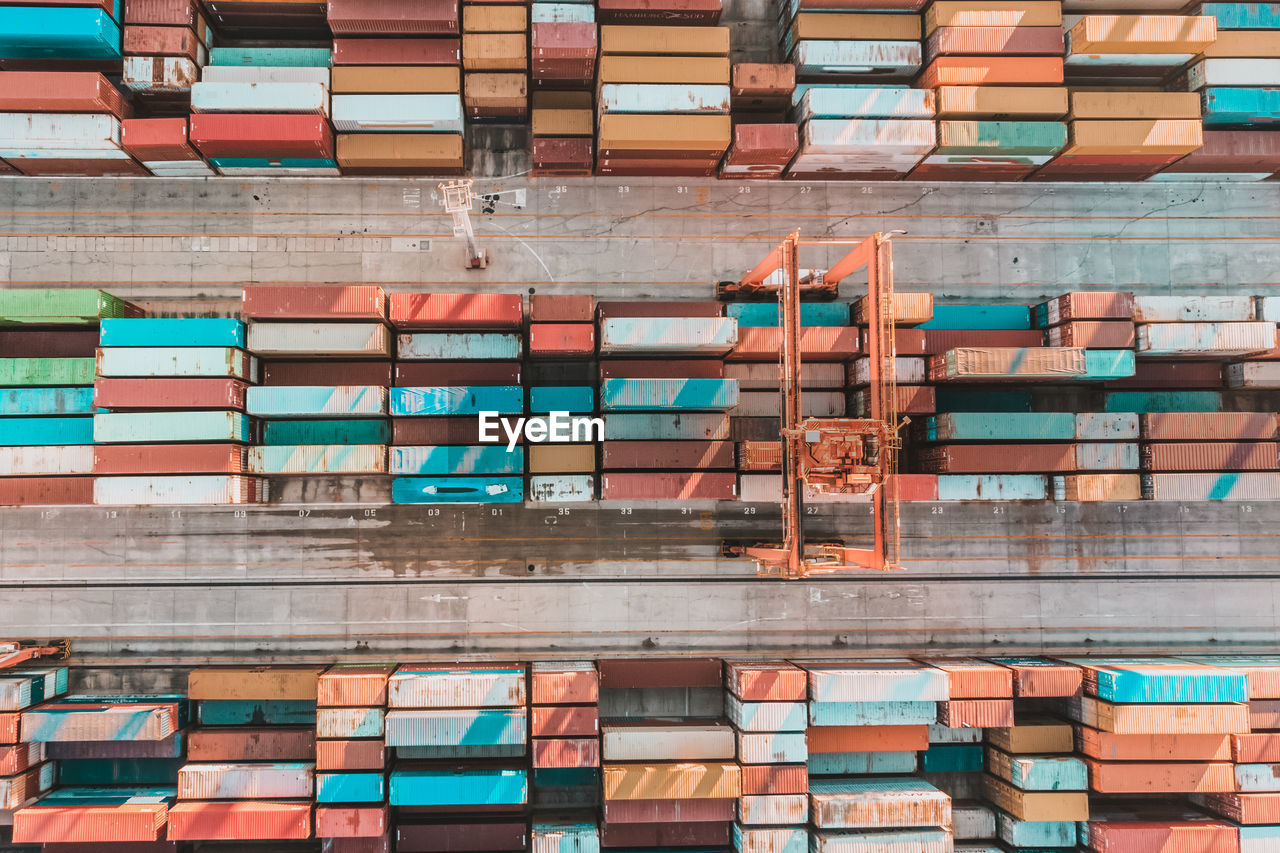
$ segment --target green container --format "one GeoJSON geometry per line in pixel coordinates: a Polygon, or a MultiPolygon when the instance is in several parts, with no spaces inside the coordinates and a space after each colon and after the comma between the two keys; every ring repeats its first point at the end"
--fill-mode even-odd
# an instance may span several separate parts
{"type": "Polygon", "coordinates": [[[312,700],[200,700],[198,707],[198,718],[201,725],[309,725],[314,726],[316,721],[316,702],[312,700]]]}
{"type": "Polygon", "coordinates": [[[932,773],[963,772],[981,772],[984,767],[984,758],[982,745],[976,744],[944,745],[931,744],[929,749],[922,753],[921,766],[922,771],[932,773]]]}
{"type": "Polygon", "coordinates": [[[1060,151],[1067,143],[1067,129],[1065,124],[1057,122],[1017,121],[967,121],[945,120],[939,122],[939,144],[934,155],[986,155],[996,153],[1004,155],[1051,155],[1060,151]]]}
{"type": "Polygon", "coordinates": [[[979,391],[950,389],[939,387],[936,392],[936,408],[939,413],[950,412],[973,412],[980,413],[1003,412],[1019,412],[1028,413],[1032,411],[1032,396],[1030,392],[1020,391],[979,391]]]}
{"type": "Polygon", "coordinates": [[[217,66],[232,65],[262,67],[330,67],[332,63],[332,52],[327,48],[269,47],[216,47],[209,50],[209,64],[217,66]]]}
{"type": "Polygon", "coordinates": [[[1105,398],[1104,412],[1166,413],[1171,412],[1217,412],[1222,410],[1222,394],[1214,391],[1120,391],[1106,393],[1105,398]]]}
{"type": "Polygon", "coordinates": [[[0,387],[21,387],[90,386],[94,385],[95,359],[91,358],[0,358],[0,387]]]}
{"type": "Polygon", "coordinates": [[[1085,378],[1091,380],[1106,380],[1130,377],[1134,376],[1136,368],[1135,355],[1132,350],[1094,350],[1090,349],[1085,352],[1086,373],[1085,378]]]}
{"type": "Polygon", "coordinates": [[[58,325],[96,325],[101,318],[138,317],[142,312],[135,306],[103,291],[90,289],[39,288],[0,289],[0,325],[22,325],[35,324],[58,325]]]}
{"type": "Polygon", "coordinates": [[[917,431],[924,441],[1072,441],[1075,437],[1075,415],[1070,413],[1051,413],[1001,412],[997,413],[951,412],[923,418],[917,431]]]}
{"type": "Polygon", "coordinates": [[[186,763],[185,759],[179,758],[162,759],[158,758],[143,759],[131,758],[127,759],[82,759],[58,761],[58,784],[64,786],[153,785],[172,785],[176,783],[179,768],[186,763]]]}
{"type": "Polygon", "coordinates": [[[351,419],[347,420],[263,420],[261,445],[389,445],[391,438],[391,422],[385,419],[351,419]]]}

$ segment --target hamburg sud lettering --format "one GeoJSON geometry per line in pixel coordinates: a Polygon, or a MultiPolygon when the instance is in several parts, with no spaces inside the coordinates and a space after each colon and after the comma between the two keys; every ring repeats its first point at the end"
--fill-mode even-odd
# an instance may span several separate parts
{"type": "Polygon", "coordinates": [[[602,418],[578,416],[572,416],[566,411],[552,411],[547,417],[514,418],[503,417],[496,411],[482,411],[478,413],[479,425],[478,438],[481,443],[499,443],[502,439],[499,429],[505,434],[508,453],[513,452],[522,434],[529,443],[566,443],[601,442],[604,437],[604,422],[602,418]]]}

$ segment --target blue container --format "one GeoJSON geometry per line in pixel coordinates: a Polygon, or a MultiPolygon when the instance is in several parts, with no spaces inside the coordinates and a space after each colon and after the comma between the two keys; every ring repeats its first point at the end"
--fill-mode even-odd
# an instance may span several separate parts
{"type": "Polygon", "coordinates": [[[1225,669],[1207,669],[1195,667],[1178,668],[1174,660],[1109,659],[1065,658],[1067,662],[1096,668],[1097,697],[1115,703],[1226,703],[1247,702],[1249,698],[1246,674],[1225,669]]]}
{"type": "Polygon", "coordinates": [[[293,700],[201,700],[198,705],[198,720],[203,725],[314,725],[316,720],[316,701],[293,700]]]}
{"type": "Polygon", "coordinates": [[[0,58],[19,59],[110,60],[120,61],[121,55],[121,30],[112,17],[100,8],[44,6],[0,6],[0,58]]]}
{"type": "Polygon", "coordinates": [[[93,387],[69,387],[67,388],[28,388],[0,389],[0,416],[92,415],[97,410],[93,404],[93,387]]]}
{"type": "Polygon", "coordinates": [[[146,786],[113,788],[109,787],[86,786],[58,788],[42,796],[39,804],[44,805],[77,806],[102,805],[121,805],[138,798],[151,803],[168,803],[176,797],[176,786],[146,786]]]}
{"type": "Polygon", "coordinates": [[[1088,769],[1082,760],[1068,756],[1045,755],[1025,756],[1007,754],[1003,756],[1009,763],[1009,773],[991,771],[1019,789],[1026,791],[1082,791],[1088,788],[1088,769]]]}
{"type": "Polygon", "coordinates": [[[809,755],[807,764],[809,776],[836,775],[879,774],[911,774],[916,772],[916,752],[852,752],[850,753],[822,753],[809,755]]]}
{"type": "MultiPolygon", "coordinates": [[[[595,822],[580,822],[570,819],[538,816],[533,820],[531,833],[532,841],[530,849],[537,850],[541,853],[600,853],[600,830],[595,822]]],[[[807,853],[807,846],[794,853],[807,853]]],[[[775,853],[793,853],[789,850],[775,853]]]]}
{"type": "Polygon", "coordinates": [[[482,504],[497,503],[521,503],[523,499],[523,479],[519,477],[484,476],[480,477],[395,477],[392,482],[392,502],[396,504],[415,504],[470,503],[482,504]]]}
{"type": "Polygon", "coordinates": [[[391,416],[475,415],[482,411],[492,411],[502,414],[522,414],[524,407],[524,392],[521,386],[432,386],[428,387],[396,387],[390,389],[389,407],[391,416]]]}
{"type": "Polygon", "coordinates": [[[1015,848],[1074,848],[1077,841],[1077,824],[1073,821],[1028,821],[1020,820],[1002,811],[996,810],[997,828],[1000,838],[1015,848]]]}
{"type": "Polygon", "coordinates": [[[1075,415],[1068,413],[1017,413],[1005,412],[995,413],[957,412],[924,418],[922,430],[927,441],[1072,441],[1075,437],[1075,415]]]}
{"type": "Polygon", "coordinates": [[[590,413],[594,411],[594,390],[589,386],[537,386],[529,388],[529,412],[536,414],[542,414],[558,411],[573,413],[590,413]]]}
{"type": "MultiPolygon", "coordinates": [[[[726,315],[737,319],[739,328],[760,327],[778,327],[780,323],[779,306],[773,302],[762,303],[734,303],[726,306],[726,315]]],[[[850,325],[850,312],[848,303],[834,302],[823,303],[801,303],[801,326],[829,326],[841,327],[850,325]]]]}
{"type": "Polygon", "coordinates": [[[431,332],[427,333],[402,334],[397,337],[397,357],[402,360],[512,360],[522,358],[522,337],[517,333],[452,332],[431,332]]]}
{"type": "Polygon", "coordinates": [[[250,415],[266,417],[381,417],[387,414],[387,393],[385,388],[378,386],[257,386],[246,389],[246,410],[250,415]]]}
{"type": "Polygon", "coordinates": [[[283,158],[279,159],[257,158],[210,158],[209,163],[219,170],[228,169],[275,169],[279,168],[294,169],[338,169],[338,163],[333,160],[322,158],[283,158]]]}
{"type": "Polygon", "coordinates": [[[93,443],[93,417],[13,418],[0,418],[0,446],[32,446],[85,445],[93,443]]]}
{"type": "Polygon", "coordinates": [[[811,118],[826,119],[849,118],[886,119],[930,119],[934,117],[933,101],[928,90],[894,86],[840,85],[807,86],[804,92],[797,91],[792,100],[797,104],[796,116],[801,122],[811,118]]]}
{"type": "Polygon", "coordinates": [[[937,387],[936,392],[936,403],[938,412],[1021,412],[1028,413],[1032,411],[1032,393],[1023,391],[975,391],[952,389],[937,387]]]}
{"type": "Polygon", "coordinates": [[[737,379],[692,378],[686,379],[619,379],[604,379],[599,392],[600,406],[603,411],[635,411],[658,410],[703,411],[722,411],[733,408],[739,401],[739,389],[737,379]]]}
{"type": "Polygon", "coordinates": [[[1105,393],[1104,411],[1110,413],[1130,412],[1143,413],[1188,412],[1217,412],[1222,410],[1222,396],[1220,392],[1212,391],[1118,391],[1105,393]]]}
{"type": "Polygon", "coordinates": [[[393,710],[387,715],[385,741],[388,747],[427,747],[431,748],[503,746],[516,746],[522,751],[527,738],[527,717],[524,709],[494,708],[459,709],[393,710]]]}
{"type": "Polygon", "coordinates": [[[1228,127],[1270,127],[1280,118],[1280,89],[1211,87],[1203,90],[1201,94],[1202,100],[1203,124],[1209,128],[1228,127]]]}
{"type": "Polygon", "coordinates": [[[937,723],[937,703],[930,701],[864,701],[860,702],[810,702],[810,726],[884,725],[924,725],[937,723]]]}
{"type": "Polygon", "coordinates": [[[1280,7],[1275,4],[1251,3],[1204,3],[1196,14],[1216,17],[1217,29],[1242,29],[1247,30],[1280,28],[1280,7]]]}
{"type": "Polygon", "coordinates": [[[369,445],[388,444],[391,439],[391,423],[384,419],[360,419],[356,420],[271,420],[263,422],[261,444],[274,446],[295,445],[369,445]]]}
{"type": "Polygon", "coordinates": [[[526,771],[522,769],[466,769],[462,770],[442,769],[392,770],[390,777],[390,805],[397,806],[428,805],[433,806],[473,806],[496,805],[522,806],[528,801],[528,783],[526,771]]]}
{"type": "Polygon", "coordinates": [[[530,23],[595,23],[595,10],[593,5],[575,2],[563,3],[548,3],[534,2],[532,6],[530,23]]]}
{"type": "Polygon", "coordinates": [[[265,67],[330,67],[332,62],[332,54],[329,48],[247,47],[214,47],[209,52],[209,65],[235,65],[265,67]]]}
{"type": "Polygon", "coordinates": [[[516,446],[509,453],[505,444],[466,446],[394,446],[389,448],[389,473],[395,475],[434,476],[523,474],[523,448],[516,446]]]}
{"type": "Polygon", "coordinates": [[[1136,368],[1135,353],[1131,350],[1103,350],[1087,349],[1085,353],[1086,374],[1083,378],[1089,380],[1105,380],[1132,377],[1135,373],[1136,368]]]}
{"type": "Polygon", "coordinates": [[[316,802],[321,803],[381,803],[385,795],[384,781],[385,775],[379,772],[336,772],[334,773],[317,773],[315,777],[316,793],[316,802]]]}
{"type": "Polygon", "coordinates": [[[1031,328],[1031,315],[1029,306],[996,304],[992,305],[940,305],[935,303],[931,320],[916,327],[922,329],[959,330],[1022,330],[1031,328]]]}
{"type": "Polygon", "coordinates": [[[129,758],[125,759],[95,759],[59,760],[57,764],[58,782],[59,786],[155,785],[176,785],[178,770],[187,762],[182,758],[129,758]]]}
{"type": "Polygon", "coordinates": [[[922,753],[922,771],[930,773],[949,772],[981,772],[984,768],[984,758],[982,746],[978,744],[931,744],[928,750],[922,753]]]}
{"type": "Polygon", "coordinates": [[[967,474],[963,475],[938,475],[939,500],[984,500],[1003,501],[1046,500],[1048,495],[1048,485],[1045,475],[1006,474],[988,475],[967,474]]]}
{"type": "Polygon", "coordinates": [[[112,319],[103,319],[100,325],[100,345],[104,347],[226,347],[243,349],[246,345],[245,324],[239,320],[231,318],[134,318],[112,319]]]}

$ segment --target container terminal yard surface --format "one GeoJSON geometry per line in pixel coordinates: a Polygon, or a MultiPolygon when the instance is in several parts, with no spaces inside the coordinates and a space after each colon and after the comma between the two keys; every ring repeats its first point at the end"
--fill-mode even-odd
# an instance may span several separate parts
{"type": "MultiPolygon", "coordinates": [[[[6,508],[0,515],[0,623],[13,635],[71,637],[80,664],[215,659],[324,659],[355,651],[519,655],[795,652],[850,654],[889,650],[1110,649],[1161,651],[1231,645],[1245,649],[1273,641],[1280,579],[1279,503],[903,503],[903,571],[784,582],[758,578],[751,562],[721,557],[721,543],[776,532],[777,505],[694,502],[686,504],[585,504],[559,513],[529,504],[496,508],[294,504],[195,508],[6,508]]],[[[485,271],[463,271],[463,250],[428,181],[272,179],[249,181],[6,179],[0,182],[0,274],[10,286],[90,286],[160,309],[234,313],[242,283],[378,283],[388,290],[584,293],[615,299],[709,299],[721,279],[736,279],[786,232],[857,239],[877,230],[906,229],[895,245],[897,288],[932,291],[938,300],[1035,302],[1075,289],[1117,289],[1149,294],[1269,295],[1280,267],[1280,187],[1274,184],[1044,185],[807,184],[650,179],[536,180],[477,179],[476,231],[491,260],[485,271]]],[[[870,523],[867,506],[822,506],[810,523],[812,535],[864,535],[870,523]]]]}

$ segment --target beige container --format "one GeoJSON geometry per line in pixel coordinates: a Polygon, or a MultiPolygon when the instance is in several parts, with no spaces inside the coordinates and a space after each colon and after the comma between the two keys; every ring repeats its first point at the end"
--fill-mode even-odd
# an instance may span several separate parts
{"type": "Polygon", "coordinates": [[[592,106],[592,94],[587,91],[534,91],[532,97],[532,106],[536,109],[585,109],[590,110],[592,106]]]}
{"type": "Polygon", "coordinates": [[[942,86],[935,89],[938,118],[980,118],[1047,119],[1060,118],[1068,112],[1068,89],[1059,87],[942,86]]]}
{"type": "Polygon", "coordinates": [[[526,108],[528,101],[528,76],[520,73],[467,73],[465,77],[464,102],[467,107],[508,108],[526,108]]]}
{"type": "Polygon", "coordinates": [[[791,33],[793,44],[801,40],[917,40],[921,38],[921,19],[920,15],[843,12],[801,12],[793,19],[791,33]]]}
{"type": "MultiPolygon", "coordinates": [[[[891,300],[896,326],[909,326],[927,322],[933,318],[933,293],[895,292],[891,300]]],[[[867,325],[869,321],[866,298],[861,296],[852,305],[852,317],[855,325],[867,325]]]]}
{"type": "Polygon", "coordinates": [[[473,5],[468,3],[462,6],[462,29],[464,33],[524,33],[528,28],[528,15],[526,7],[522,5],[473,5]]]}
{"type": "Polygon", "coordinates": [[[607,114],[600,119],[598,148],[602,151],[649,150],[672,151],[698,151],[721,153],[729,146],[732,131],[731,118],[727,115],[643,115],[607,114]]]}
{"type": "Polygon", "coordinates": [[[926,36],[938,27],[949,26],[992,27],[1056,27],[1062,24],[1061,3],[1042,0],[1035,2],[1015,2],[1011,0],[989,0],[985,2],[968,2],[964,0],[936,0],[927,11],[924,19],[926,36]]]}
{"type": "Polygon", "coordinates": [[[730,47],[729,27],[675,26],[629,26],[607,25],[600,27],[600,51],[602,55],[650,55],[662,57],[681,56],[728,56],[730,47]]]}
{"type": "Polygon", "coordinates": [[[392,66],[335,66],[331,73],[331,90],[333,94],[392,94],[415,93],[441,94],[458,93],[461,89],[460,70],[456,67],[392,66]]]}
{"type": "Polygon", "coordinates": [[[365,168],[393,168],[455,169],[463,167],[463,140],[461,134],[354,133],[337,135],[337,160],[341,166],[365,168]]]}
{"type": "Polygon", "coordinates": [[[596,454],[594,445],[531,445],[529,449],[529,472],[534,474],[547,473],[593,473],[596,469],[596,454]]]}
{"type": "Polygon", "coordinates": [[[527,40],[525,34],[497,33],[485,33],[483,34],[464,34],[462,38],[463,67],[467,71],[527,71],[528,64],[527,53],[527,40]]]}
{"type": "Polygon", "coordinates": [[[1054,479],[1055,499],[1070,501],[1087,502],[1141,500],[1141,478],[1139,474],[1081,474],[1058,477],[1054,479]],[[1059,481],[1061,481],[1061,497],[1058,497],[1059,481]]]}
{"type": "Polygon", "coordinates": [[[1070,753],[1074,751],[1074,737],[1072,724],[1056,719],[1028,717],[1013,727],[1001,728],[989,728],[985,730],[987,743],[1011,754],[1047,754],[1070,753]]]}
{"type": "Polygon", "coordinates": [[[316,700],[318,678],[327,667],[321,666],[272,666],[268,667],[214,667],[191,670],[188,679],[188,698],[195,700],[250,700],[255,701],[278,700],[316,700]]]}
{"type": "Polygon", "coordinates": [[[1117,704],[1086,696],[1068,699],[1068,712],[1073,719],[1089,727],[1118,734],[1225,734],[1246,733],[1250,731],[1249,705],[1245,704],[1117,704]]]}
{"type": "Polygon", "coordinates": [[[667,799],[722,799],[739,797],[741,793],[741,769],[736,763],[681,763],[677,764],[641,764],[609,765],[603,766],[603,795],[606,800],[667,799]]]}
{"type": "Polygon", "coordinates": [[[1085,15],[1069,32],[1071,53],[1076,54],[1198,54],[1215,42],[1217,33],[1216,18],[1209,16],[1147,15],[1085,15]]]}
{"type": "Polygon", "coordinates": [[[991,775],[983,775],[983,785],[986,798],[1006,812],[1021,820],[1030,821],[1075,821],[1088,820],[1088,794],[1084,792],[1028,792],[1019,790],[1006,782],[991,775]]]}
{"type": "Polygon", "coordinates": [[[1124,92],[1072,91],[1069,119],[1189,119],[1199,121],[1201,116],[1200,94],[1188,92],[1124,92]]]}
{"type": "Polygon", "coordinates": [[[1148,120],[1078,120],[1070,124],[1071,139],[1064,155],[1173,155],[1190,153],[1203,145],[1203,127],[1199,120],[1177,119],[1152,119],[1148,120]]]}
{"type": "Polygon", "coordinates": [[[535,108],[532,112],[532,132],[534,136],[570,137],[575,136],[591,136],[594,131],[594,115],[591,109],[549,109],[535,108]]]}
{"type": "Polygon", "coordinates": [[[1205,48],[1202,55],[1206,58],[1241,58],[1274,57],[1280,56],[1280,31],[1274,30],[1259,31],[1237,30],[1219,30],[1215,42],[1205,48]]]}
{"type": "Polygon", "coordinates": [[[729,85],[731,78],[731,64],[727,57],[690,57],[678,58],[623,56],[602,56],[599,62],[598,82],[602,84],[609,83],[625,83],[729,85]]]}

